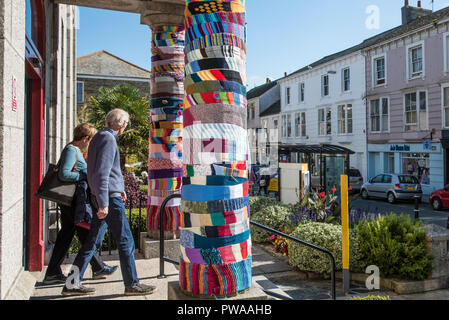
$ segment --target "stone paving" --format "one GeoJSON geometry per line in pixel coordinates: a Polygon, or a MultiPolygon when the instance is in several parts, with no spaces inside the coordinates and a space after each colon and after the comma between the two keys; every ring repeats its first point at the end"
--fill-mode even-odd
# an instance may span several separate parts
{"type": "MultiPolygon", "coordinates": [[[[90,266],[86,273],[85,285],[96,289],[96,295],[84,297],[65,297],[61,296],[62,285],[45,286],[41,285],[44,272],[36,274],[37,282],[31,300],[163,300],[167,300],[167,284],[171,281],[178,281],[178,272],[177,267],[169,263],[165,264],[166,279],[158,279],[159,271],[159,259],[144,260],[140,254],[136,254],[136,264],[139,277],[143,283],[157,286],[157,291],[150,296],[126,297],[123,294],[124,289],[120,270],[103,280],[92,280],[90,266]]],[[[331,298],[330,293],[331,284],[329,280],[317,280],[303,279],[304,276],[297,272],[288,264],[286,259],[267,252],[267,247],[255,245],[253,249],[253,277],[256,285],[289,299],[296,300],[325,300],[331,298]]],[[[393,292],[369,292],[360,285],[352,284],[351,288],[353,292],[349,295],[344,295],[342,291],[342,282],[337,280],[337,300],[347,300],[354,296],[365,296],[369,294],[388,296],[393,300],[449,300],[449,290],[441,290],[418,294],[408,295],[398,295],[393,292]]],[[[118,255],[103,255],[104,260],[110,265],[119,265],[118,255]]],[[[64,262],[63,270],[67,270],[71,267],[72,256],[64,262]]],[[[269,295],[270,300],[279,299],[269,295]]]]}
{"type": "MultiPolygon", "coordinates": [[[[112,275],[103,280],[93,280],[90,278],[92,273],[90,267],[86,270],[85,277],[83,284],[96,289],[95,295],[80,297],[65,297],[61,295],[62,285],[45,286],[41,284],[45,270],[37,276],[37,281],[34,293],[30,300],[167,300],[167,285],[168,281],[172,281],[178,279],[178,271],[174,265],[167,263],[165,265],[165,273],[168,277],[164,279],[158,279],[159,271],[159,259],[154,259],[146,260],[141,258],[140,254],[136,254],[136,265],[139,278],[142,283],[156,286],[157,290],[154,294],[146,296],[133,296],[131,297],[123,295],[124,287],[120,270],[118,255],[103,255],[102,258],[110,266],[118,265],[119,269],[112,275]]],[[[63,263],[62,269],[68,271],[74,258],[73,255],[63,263]]]]}

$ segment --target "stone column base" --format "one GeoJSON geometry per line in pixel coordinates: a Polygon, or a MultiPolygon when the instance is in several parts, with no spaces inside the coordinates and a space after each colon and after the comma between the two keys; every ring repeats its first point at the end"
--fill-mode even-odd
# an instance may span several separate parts
{"type": "MultiPolygon", "coordinates": [[[[168,283],[168,300],[215,300],[215,297],[206,296],[196,297],[187,294],[182,291],[179,287],[179,281],[172,281],[168,283]]],[[[253,281],[252,287],[243,292],[238,294],[233,297],[226,298],[226,300],[268,300],[268,295],[263,292],[257,284],[253,281]]]]}
{"type": "MultiPolygon", "coordinates": [[[[160,242],[161,241],[149,238],[146,232],[142,232],[140,235],[140,249],[145,259],[150,259],[159,258],[160,254],[160,242]]],[[[164,248],[165,253],[164,255],[172,259],[179,261],[180,257],[180,242],[179,238],[177,239],[165,240],[164,248]]]]}
{"type": "MultiPolygon", "coordinates": [[[[176,231],[165,231],[164,234],[164,239],[166,240],[179,239],[180,237],[180,231],[178,230],[176,231]]],[[[159,240],[160,238],[160,231],[158,230],[148,230],[147,233],[146,233],[149,238],[155,240],[159,240]]]]}

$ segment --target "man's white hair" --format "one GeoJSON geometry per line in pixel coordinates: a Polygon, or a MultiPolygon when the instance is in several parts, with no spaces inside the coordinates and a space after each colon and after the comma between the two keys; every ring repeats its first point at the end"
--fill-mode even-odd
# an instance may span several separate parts
{"type": "Polygon", "coordinates": [[[106,126],[112,129],[116,129],[121,127],[124,125],[125,121],[129,123],[129,118],[130,118],[129,114],[125,111],[117,108],[110,111],[106,116],[106,126]]]}

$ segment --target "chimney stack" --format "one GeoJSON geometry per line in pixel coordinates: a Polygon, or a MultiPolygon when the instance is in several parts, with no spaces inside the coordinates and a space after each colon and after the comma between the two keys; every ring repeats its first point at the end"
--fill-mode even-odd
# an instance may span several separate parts
{"type": "Polygon", "coordinates": [[[287,72],[286,73],[285,71],[284,76],[287,77],[287,72]]]}
{"type": "Polygon", "coordinates": [[[266,81],[266,83],[271,83],[270,77],[269,79],[267,76],[266,81]]]}
{"type": "Polygon", "coordinates": [[[420,17],[426,16],[430,14],[432,14],[432,10],[422,8],[422,1],[418,1],[417,6],[418,7],[410,6],[409,4],[409,0],[405,0],[404,5],[405,6],[401,9],[402,15],[402,25],[406,25],[420,17]]]}

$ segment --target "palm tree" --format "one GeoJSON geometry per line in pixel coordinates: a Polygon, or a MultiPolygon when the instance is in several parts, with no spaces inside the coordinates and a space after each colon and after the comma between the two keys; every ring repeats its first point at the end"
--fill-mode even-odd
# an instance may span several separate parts
{"type": "Polygon", "coordinates": [[[128,112],[130,116],[130,122],[127,129],[119,138],[118,142],[121,158],[122,169],[124,169],[125,163],[129,156],[133,156],[140,162],[146,163],[148,158],[149,136],[149,101],[141,96],[138,89],[128,84],[122,84],[112,88],[101,87],[96,96],[91,96],[88,103],[82,108],[80,116],[84,121],[92,123],[99,131],[105,127],[105,118],[108,112],[116,108],[122,109],[128,112]]]}

